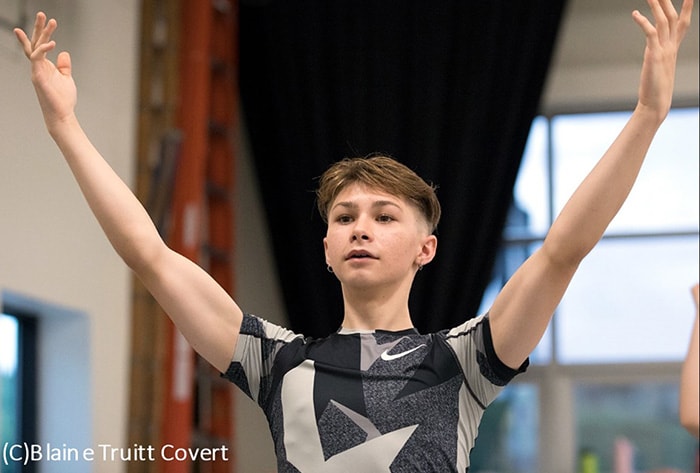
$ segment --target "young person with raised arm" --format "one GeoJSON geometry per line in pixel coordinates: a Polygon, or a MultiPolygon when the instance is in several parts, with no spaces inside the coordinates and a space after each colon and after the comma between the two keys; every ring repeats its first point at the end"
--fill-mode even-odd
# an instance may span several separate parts
{"type": "Polygon", "coordinates": [[[344,302],[343,323],[337,332],[323,339],[309,339],[243,311],[201,268],[166,247],[142,206],[99,154],[83,132],[74,113],[76,94],[68,52],[59,53],[55,64],[46,58],[56,45],[50,38],[58,24],[39,12],[30,39],[21,29],[14,30],[32,66],[32,78],[48,130],[61,150],[91,208],[116,251],[145,284],[197,352],[259,404],[268,418],[277,456],[279,472],[468,471],[469,456],[484,409],[513,377],[526,369],[528,356],[538,343],[581,260],[593,248],[629,194],[654,135],[670,110],[678,48],[690,23],[693,0],[684,0],[678,13],[670,0],[648,0],[653,22],[637,11],[631,15],[647,39],[636,106],[627,124],[557,217],[540,249],[521,266],[499,294],[489,312],[433,334],[420,334],[414,329],[408,307],[409,292],[416,273],[435,256],[440,207],[432,187],[399,162],[385,156],[345,159],[331,166],[319,180],[318,207],[328,226],[323,242],[327,266],[341,283],[344,302]]]}

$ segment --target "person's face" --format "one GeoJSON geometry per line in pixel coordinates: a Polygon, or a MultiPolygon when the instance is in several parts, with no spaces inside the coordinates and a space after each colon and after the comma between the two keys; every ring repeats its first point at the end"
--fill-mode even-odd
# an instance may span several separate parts
{"type": "Polygon", "coordinates": [[[328,228],[324,243],[326,261],[341,282],[349,286],[372,284],[375,288],[385,284],[391,285],[411,280],[419,267],[431,261],[434,256],[437,242],[435,237],[429,233],[427,224],[416,207],[404,199],[360,184],[351,184],[340,192],[332,204],[328,216],[328,228]]]}

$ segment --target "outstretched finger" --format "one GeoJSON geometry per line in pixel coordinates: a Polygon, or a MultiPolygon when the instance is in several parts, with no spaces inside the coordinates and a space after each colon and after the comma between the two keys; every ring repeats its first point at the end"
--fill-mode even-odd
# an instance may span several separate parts
{"type": "Polygon", "coordinates": [[[649,21],[647,17],[637,10],[635,10],[632,15],[635,22],[639,25],[646,36],[649,37],[655,34],[655,29],[653,24],[649,21]]]}
{"type": "Polygon", "coordinates": [[[15,28],[13,31],[18,41],[22,47],[25,54],[28,58],[31,56],[31,50],[32,48],[31,43],[25,32],[19,28],[15,28]]]}
{"type": "Polygon", "coordinates": [[[686,32],[690,25],[692,13],[693,5],[693,0],[684,0],[681,8],[677,33],[677,40],[680,41],[684,38],[686,32]]]}
{"type": "Polygon", "coordinates": [[[37,42],[42,30],[43,30],[46,22],[46,16],[43,12],[39,11],[36,15],[34,23],[30,41],[33,48],[37,42]]]}
{"type": "Polygon", "coordinates": [[[647,0],[651,8],[655,22],[655,27],[661,41],[665,41],[670,35],[670,28],[677,15],[675,10],[670,0],[647,0]]]}
{"type": "Polygon", "coordinates": [[[678,15],[672,1],[670,0],[663,0],[661,4],[661,8],[662,8],[666,17],[670,20],[674,21],[677,19],[678,15]]]}

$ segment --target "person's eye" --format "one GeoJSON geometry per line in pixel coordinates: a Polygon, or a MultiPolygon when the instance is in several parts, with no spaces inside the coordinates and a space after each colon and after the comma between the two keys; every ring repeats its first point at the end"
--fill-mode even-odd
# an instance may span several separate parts
{"type": "Polygon", "coordinates": [[[342,224],[346,224],[352,222],[352,217],[349,215],[345,214],[341,214],[336,217],[335,221],[342,224]]]}
{"type": "Polygon", "coordinates": [[[377,217],[378,222],[386,223],[396,220],[390,215],[386,214],[382,214],[377,217]]]}

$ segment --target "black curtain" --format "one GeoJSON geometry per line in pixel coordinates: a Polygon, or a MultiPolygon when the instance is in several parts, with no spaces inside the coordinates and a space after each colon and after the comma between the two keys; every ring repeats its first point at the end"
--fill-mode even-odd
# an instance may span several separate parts
{"type": "Polygon", "coordinates": [[[342,301],[338,280],[326,271],[322,242],[326,229],[315,209],[315,179],[333,162],[347,156],[363,156],[376,151],[387,154],[408,165],[429,182],[436,184],[444,215],[438,229],[438,255],[416,278],[409,305],[415,326],[423,332],[451,327],[475,315],[490,277],[531,121],[535,115],[566,0],[493,1],[441,0],[242,0],[240,4],[240,94],[291,329],[309,336],[324,336],[337,329],[342,319],[342,301]]]}

